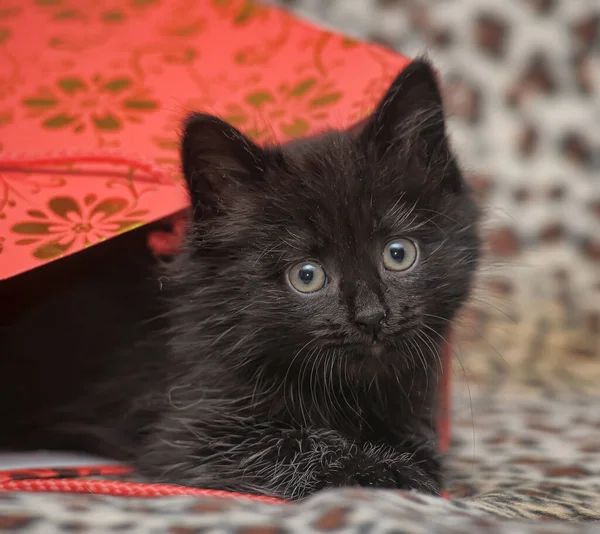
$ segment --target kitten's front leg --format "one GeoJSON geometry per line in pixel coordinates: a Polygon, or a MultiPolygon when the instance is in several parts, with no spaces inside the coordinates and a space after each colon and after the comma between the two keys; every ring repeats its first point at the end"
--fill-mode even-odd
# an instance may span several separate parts
{"type": "Polygon", "coordinates": [[[439,480],[431,475],[411,452],[399,452],[386,444],[375,444],[367,443],[361,446],[355,446],[350,449],[348,454],[344,455],[338,460],[330,471],[330,485],[334,487],[345,486],[359,486],[409,490],[413,489],[434,495],[440,495],[440,487],[439,480]]]}
{"type": "Polygon", "coordinates": [[[441,487],[443,482],[441,456],[437,446],[437,439],[420,438],[404,441],[402,445],[396,448],[396,450],[403,451],[411,456],[412,461],[420,468],[437,488],[441,487]]]}
{"type": "Polygon", "coordinates": [[[266,466],[261,465],[266,461],[273,464],[272,471],[275,475],[269,482],[283,489],[283,495],[287,498],[299,498],[328,487],[342,487],[357,486],[407,490],[414,489],[437,495],[440,490],[437,479],[427,472],[415,457],[419,453],[407,452],[400,452],[385,444],[357,444],[335,431],[317,428],[303,430],[282,430],[270,443],[260,440],[265,447],[260,454],[243,459],[244,474],[256,471],[261,472],[266,466]]]}
{"type": "Polygon", "coordinates": [[[361,486],[401,489],[416,489],[436,494],[440,491],[435,484],[412,459],[410,454],[400,454],[385,445],[355,444],[337,432],[318,428],[303,430],[282,427],[276,423],[244,421],[234,425],[232,420],[189,425],[182,420],[174,419],[161,426],[161,431],[154,434],[137,462],[141,472],[155,480],[197,487],[263,494],[289,499],[299,499],[327,487],[361,486]]]}
{"type": "Polygon", "coordinates": [[[393,448],[399,453],[410,456],[411,462],[418,466],[428,480],[423,482],[426,485],[432,485],[437,488],[439,493],[443,481],[441,457],[438,447],[438,438],[436,430],[429,425],[423,423],[407,428],[391,430],[385,438],[385,442],[392,444],[393,448]]]}

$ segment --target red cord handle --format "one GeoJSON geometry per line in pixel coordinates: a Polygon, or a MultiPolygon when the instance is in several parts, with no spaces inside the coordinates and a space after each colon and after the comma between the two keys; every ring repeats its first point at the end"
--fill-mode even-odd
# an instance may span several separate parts
{"type": "MultiPolygon", "coordinates": [[[[0,483],[0,492],[47,492],[96,494],[125,497],[144,498],[175,496],[190,496],[212,498],[235,498],[270,504],[288,504],[288,502],[277,498],[245,494],[216,490],[201,489],[165,484],[155,484],[102,480],[70,479],[29,479],[27,480],[13,480],[0,483]]],[[[442,493],[443,499],[449,499],[448,493],[442,493]]]]}
{"type": "Polygon", "coordinates": [[[216,490],[199,489],[165,484],[151,484],[104,480],[68,479],[28,479],[26,480],[13,480],[0,483],[0,492],[47,492],[96,494],[127,497],[143,497],[190,496],[216,498],[238,498],[271,504],[285,504],[286,501],[270,497],[242,494],[231,492],[216,490]]]}
{"type": "Polygon", "coordinates": [[[47,155],[9,154],[0,156],[0,166],[10,169],[13,168],[19,169],[44,165],[86,164],[95,163],[113,165],[124,165],[147,173],[159,183],[167,185],[173,185],[173,182],[162,167],[145,158],[137,157],[130,157],[119,154],[112,154],[108,152],[87,152],[65,151],[59,151],[47,155]]]}

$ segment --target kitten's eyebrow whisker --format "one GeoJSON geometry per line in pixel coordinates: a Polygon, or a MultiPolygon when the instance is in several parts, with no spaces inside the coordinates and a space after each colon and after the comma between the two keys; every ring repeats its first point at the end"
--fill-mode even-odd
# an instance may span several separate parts
{"type": "Polygon", "coordinates": [[[286,225],[285,230],[289,235],[292,239],[292,240],[297,242],[299,244],[295,244],[280,236],[280,241],[285,245],[291,249],[301,251],[305,249],[301,244],[306,242],[301,236],[292,232],[286,225]]]}
{"type": "MultiPolygon", "coordinates": [[[[406,220],[413,214],[419,201],[415,201],[411,207],[407,209],[404,208],[404,206],[398,206],[399,202],[404,198],[405,194],[403,192],[401,196],[391,209],[386,216],[387,218],[391,219],[391,225],[394,227],[400,227],[404,225],[406,220]]],[[[414,216],[413,219],[409,226],[417,219],[414,216]]]]}
{"type": "Polygon", "coordinates": [[[447,236],[436,248],[436,249],[431,252],[428,256],[430,258],[436,254],[448,241],[448,240],[447,236]]]}
{"type": "Polygon", "coordinates": [[[446,238],[448,238],[448,235],[444,229],[433,220],[433,217],[432,217],[422,221],[417,225],[413,227],[410,227],[405,230],[410,231],[415,231],[430,223],[434,225],[444,236],[446,238]]]}
{"type": "MultiPolygon", "coordinates": [[[[398,206],[405,196],[405,192],[402,192],[399,197],[389,211],[390,215],[393,215],[398,207],[398,206]]],[[[412,211],[416,205],[416,203],[411,210],[412,211]]],[[[410,214],[410,211],[407,213],[410,214]]]]}
{"type": "MultiPolygon", "coordinates": [[[[444,213],[435,210],[424,208],[419,208],[416,212],[432,213],[432,214],[446,218],[451,221],[458,225],[461,225],[461,223],[455,219],[444,213]]],[[[471,226],[473,225],[468,225],[471,226]]]]}
{"type": "Polygon", "coordinates": [[[302,248],[298,246],[295,246],[285,239],[281,238],[281,242],[290,248],[294,250],[302,250],[302,248]]]}
{"type": "Polygon", "coordinates": [[[255,267],[263,256],[270,252],[278,246],[278,243],[273,243],[272,245],[265,247],[265,248],[259,255],[256,259],[253,264],[253,267],[255,267]]]}
{"type": "Polygon", "coordinates": [[[286,225],[285,229],[288,234],[294,239],[301,241],[301,238],[296,234],[294,234],[286,225]]]}

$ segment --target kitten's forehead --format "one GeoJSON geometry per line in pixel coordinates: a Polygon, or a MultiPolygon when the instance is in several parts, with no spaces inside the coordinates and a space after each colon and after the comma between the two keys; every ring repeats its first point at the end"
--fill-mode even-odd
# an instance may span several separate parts
{"type": "Polygon", "coordinates": [[[393,181],[389,181],[387,171],[372,158],[352,135],[334,133],[309,142],[294,143],[284,152],[285,170],[277,179],[275,194],[282,201],[276,203],[282,220],[287,221],[289,231],[302,240],[308,241],[320,248],[347,248],[358,242],[369,240],[388,213],[405,205],[404,199],[406,192],[403,187],[400,171],[396,172],[393,181]]]}
{"type": "Polygon", "coordinates": [[[291,146],[284,154],[287,173],[285,183],[281,185],[292,195],[296,195],[300,199],[313,201],[316,207],[333,209],[346,208],[377,189],[377,170],[367,165],[367,155],[356,139],[347,134],[335,133],[307,142],[291,146]]]}
{"type": "Polygon", "coordinates": [[[266,215],[266,221],[297,254],[334,255],[336,261],[362,263],[358,258],[373,259],[385,240],[400,236],[436,242],[443,238],[446,242],[460,240],[460,231],[473,225],[476,215],[469,195],[442,185],[441,178],[448,167],[447,161],[434,159],[424,166],[400,145],[383,155],[348,132],[337,132],[317,138],[295,143],[284,148],[281,165],[271,174],[269,192],[262,200],[266,202],[260,211],[266,215]]]}

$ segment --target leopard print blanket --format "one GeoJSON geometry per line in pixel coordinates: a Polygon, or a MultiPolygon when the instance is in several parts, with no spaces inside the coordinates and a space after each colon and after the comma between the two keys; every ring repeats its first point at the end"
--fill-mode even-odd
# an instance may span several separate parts
{"type": "Polygon", "coordinates": [[[0,494],[0,532],[28,532],[44,534],[74,532],[147,532],[185,534],[196,532],[209,533],[269,534],[317,531],[402,533],[417,534],[428,532],[451,533],[478,532],[500,534],[585,533],[600,532],[600,413],[595,399],[573,396],[559,398],[517,395],[511,389],[492,396],[470,396],[463,394],[461,385],[456,394],[454,439],[447,466],[449,500],[412,493],[370,490],[337,490],[319,494],[299,504],[281,505],[230,499],[183,497],[169,497],[140,499],[91,495],[43,494],[0,494]]]}
{"type": "Polygon", "coordinates": [[[456,336],[453,443],[447,459],[448,500],[407,493],[369,490],[344,490],[321,493],[297,505],[272,505],[240,500],[185,497],[137,499],[90,495],[0,494],[0,531],[54,532],[287,533],[309,531],[439,533],[483,532],[509,534],[600,532],[600,224],[600,12],[597,0],[435,0],[278,0],[282,4],[324,24],[389,45],[409,56],[427,51],[443,75],[456,148],[469,171],[469,177],[487,211],[485,234],[489,260],[483,269],[473,301],[461,318],[456,336]]]}

